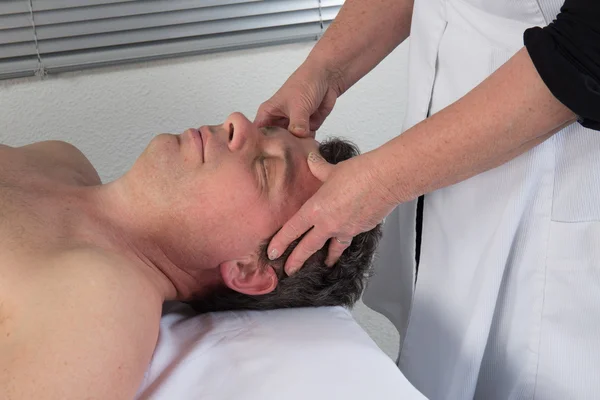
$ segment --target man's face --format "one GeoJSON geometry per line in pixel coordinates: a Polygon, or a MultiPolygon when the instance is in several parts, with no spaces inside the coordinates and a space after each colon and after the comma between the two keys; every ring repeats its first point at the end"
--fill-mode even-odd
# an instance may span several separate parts
{"type": "Polygon", "coordinates": [[[178,248],[185,259],[179,260],[182,264],[193,265],[203,268],[213,268],[226,261],[240,259],[255,253],[262,242],[276,232],[320,186],[320,182],[310,173],[306,160],[309,151],[318,151],[318,143],[312,138],[299,139],[282,128],[258,128],[241,114],[233,113],[222,125],[202,126],[199,130],[191,129],[179,135],[158,135],[136,162],[137,177],[144,186],[144,194],[172,223],[164,233],[165,238],[170,238],[169,244],[178,248]]]}

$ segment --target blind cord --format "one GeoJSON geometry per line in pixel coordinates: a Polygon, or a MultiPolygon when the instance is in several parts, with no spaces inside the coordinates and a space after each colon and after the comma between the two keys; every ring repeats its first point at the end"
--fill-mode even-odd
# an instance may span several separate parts
{"type": "Polygon", "coordinates": [[[321,34],[322,35],[324,31],[324,23],[322,13],[322,5],[321,0],[318,0],[318,4],[319,20],[320,24],[321,34]]]}
{"type": "Polygon", "coordinates": [[[39,77],[43,77],[47,75],[47,71],[43,63],[41,55],[39,51],[38,41],[35,22],[33,9],[33,5],[32,0],[28,0],[28,3],[30,15],[29,15],[32,28],[35,46],[38,61],[38,65],[35,71],[35,75],[39,77]]]}

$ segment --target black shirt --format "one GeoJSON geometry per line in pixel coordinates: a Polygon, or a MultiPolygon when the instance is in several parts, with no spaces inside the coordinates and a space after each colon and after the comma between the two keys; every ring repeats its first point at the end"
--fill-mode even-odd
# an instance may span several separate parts
{"type": "Polygon", "coordinates": [[[558,100],[576,114],[580,123],[584,126],[591,129],[600,130],[600,0],[566,0],[556,20],[544,28],[537,27],[526,30],[524,34],[524,43],[535,66],[542,79],[553,94],[558,100]]]}

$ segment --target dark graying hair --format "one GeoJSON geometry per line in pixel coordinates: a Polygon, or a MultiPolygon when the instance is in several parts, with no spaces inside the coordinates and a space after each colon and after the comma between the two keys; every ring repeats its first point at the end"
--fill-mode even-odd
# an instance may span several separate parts
{"type": "MultiPolygon", "coordinates": [[[[309,258],[300,270],[291,276],[285,274],[283,266],[300,239],[293,242],[279,259],[272,261],[268,260],[267,253],[268,239],[260,246],[259,253],[260,268],[269,268],[269,265],[273,266],[278,277],[278,285],[271,293],[253,296],[240,293],[224,286],[215,289],[208,294],[189,302],[199,312],[234,310],[263,310],[281,308],[330,306],[340,305],[350,307],[360,298],[366,280],[370,275],[374,253],[381,235],[381,229],[379,225],[373,230],[357,235],[334,266],[326,267],[325,260],[328,249],[328,244],[309,258]]],[[[346,160],[359,154],[359,149],[352,143],[338,138],[334,138],[320,143],[319,152],[327,161],[334,164],[346,160]]]]}

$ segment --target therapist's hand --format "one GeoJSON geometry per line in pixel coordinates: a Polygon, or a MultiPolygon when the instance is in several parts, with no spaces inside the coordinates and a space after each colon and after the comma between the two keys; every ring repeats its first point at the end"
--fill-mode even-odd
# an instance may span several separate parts
{"type": "Polygon", "coordinates": [[[260,127],[267,126],[278,126],[288,130],[295,135],[301,137],[314,136],[315,131],[320,127],[326,118],[331,112],[339,95],[339,90],[336,81],[336,74],[317,64],[306,61],[296,70],[273,96],[259,107],[254,123],[260,127]]]}
{"type": "Polygon", "coordinates": [[[308,231],[287,259],[285,267],[286,274],[290,275],[297,271],[311,255],[323,247],[326,242],[330,240],[328,255],[325,262],[329,266],[333,265],[348,246],[354,236],[372,229],[384,219],[393,209],[397,203],[383,181],[380,160],[375,160],[372,153],[366,153],[334,165],[329,163],[316,153],[310,153],[308,162],[311,172],[320,180],[324,182],[321,187],[282,228],[271,240],[268,250],[269,258],[274,259],[278,258],[292,242],[308,231]]]}

